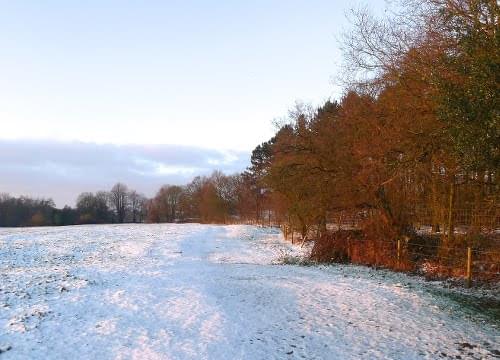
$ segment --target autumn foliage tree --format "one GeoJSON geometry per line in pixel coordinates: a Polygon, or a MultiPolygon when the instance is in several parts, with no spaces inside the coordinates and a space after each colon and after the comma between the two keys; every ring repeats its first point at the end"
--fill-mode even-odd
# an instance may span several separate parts
{"type": "MultiPolygon", "coordinates": [[[[498,3],[490,0],[412,0],[398,4],[397,11],[384,18],[377,18],[364,9],[353,11],[353,28],[344,37],[343,48],[346,59],[343,76],[347,90],[339,102],[327,102],[316,109],[302,106],[292,110],[267,145],[266,161],[257,169],[252,165],[247,172],[249,186],[254,189],[257,177],[268,199],[280,199],[271,203],[273,212],[305,238],[316,228],[316,237],[326,232],[326,224],[338,222],[342,216],[356,217],[357,226],[367,238],[379,241],[378,245],[398,239],[415,237],[418,226],[424,223],[432,226],[432,231],[441,235],[441,248],[446,249],[466,239],[454,237],[457,221],[457,206],[468,214],[488,211],[494,220],[498,205],[499,145],[499,47],[498,3]]],[[[480,231],[481,226],[473,223],[482,217],[470,215],[469,231],[480,231]]],[[[263,151],[260,145],[254,151],[254,155],[263,151]]]]}

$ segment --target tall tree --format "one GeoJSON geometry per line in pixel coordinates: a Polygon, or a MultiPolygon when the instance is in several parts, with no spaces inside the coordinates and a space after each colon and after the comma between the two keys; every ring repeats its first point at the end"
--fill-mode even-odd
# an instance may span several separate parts
{"type": "Polygon", "coordinates": [[[134,190],[130,190],[128,194],[129,204],[130,205],[131,221],[134,223],[138,222],[142,222],[144,218],[144,213],[145,205],[147,200],[145,196],[141,194],[134,190]]]}
{"type": "Polygon", "coordinates": [[[111,207],[115,213],[118,223],[123,223],[125,220],[128,204],[128,189],[126,185],[122,183],[116,183],[112,188],[109,194],[109,200],[111,207]]]}

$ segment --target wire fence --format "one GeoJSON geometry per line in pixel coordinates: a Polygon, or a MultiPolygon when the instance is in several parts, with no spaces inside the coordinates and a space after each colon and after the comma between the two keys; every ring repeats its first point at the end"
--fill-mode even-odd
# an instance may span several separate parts
{"type": "MultiPolygon", "coordinates": [[[[500,281],[500,207],[494,204],[478,208],[454,208],[450,216],[453,220],[453,232],[450,238],[449,227],[450,211],[442,208],[438,212],[421,207],[410,214],[415,235],[400,238],[375,234],[375,236],[354,236],[347,239],[339,238],[332,242],[333,251],[341,260],[361,264],[385,267],[400,271],[417,272],[429,277],[440,278],[462,278],[469,287],[475,281],[500,281]]],[[[330,213],[326,224],[309,226],[305,231],[287,221],[279,221],[272,216],[258,222],[246,222],[263,226],[280,227],[285,238],[293,243],[303,244],[311,240],[321,239],[326,230],[327,237],[339,233],[363,233],[367,221],[376,219],[377,214],[376,210],[341,210],[330,213]]]]}
{"type": "MultiPolygon", "coordinates": [[[[459,208],[451,210],[451,216],[455,229],[459,233],[463,233],[472,231],[482,233],[500,232],[500,206],[489,206],[482,208],[459,208]]],[[[442,208],[437,210],[433,210],[416,206],[408,215],[414,228],[421,231],[438,232],[446,231],[450,214],[448,209],[442,208]]],[[[357,228],[368,218],[373,215],[370,211],[340,211],[331,213],[329,217],[331,224],[338,228],[357,228]]]]}
{"type": "MultiPolygon", "coordinates": [[[[481,282],[500,281],[500,237],[491,237],[480,243],[470,242],[464,234],[454,242],[447,245],[442,236],[424,236],[413,238],[406,237],[399,239],[388,240],[357,237],[342,237],[334,238],[331,246],[335,248],[337,258],[354,263],[385,267],[400,271],[416,272],[432,278],[452,278],[463,279],[468,287],[475,281],[481,282]],[[344,256],[339,256],[338,252],[343,252],[344,256]]],[[[281,228],[286,239],[296,244],[302,244],[310,240],[317,240],[317,228],[311,228],[305,238],[288,224],[281,224],[281,228]]],[[[326,226],[333,238],[336,233],[346,233],[359,231],[355,220],[350,218],[341,224],[330,223],[326,226]]]]}
{"type": "MultiPolygon", "coordinates": [[[[456,228],[460,232],[490,233],[500,230],[500,207],[496,206],[487,206],[480,208],[459,208],[451,210],[451,217],[456,228]]],[[[410,215],[413,220],[413,225],[417,228],[424,228],[426,227],[436,229],[436,224],[442,230],[447,229],[447,222],[450,216],[449,210],[441,208],[437,210],[418,208],[410,215]]]]}

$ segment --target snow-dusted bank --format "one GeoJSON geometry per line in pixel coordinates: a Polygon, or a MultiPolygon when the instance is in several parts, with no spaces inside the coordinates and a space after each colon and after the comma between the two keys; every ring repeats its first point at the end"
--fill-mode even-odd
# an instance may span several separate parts
{"type": "Polygon", "coordinates": [[[307,267],[275,264],[279,257],[286,253],[299,251],[284,243],[277,231],[245,226],[157,225],[81,226],[58,228],[0,229],[0,359],[282,359],[286,358],[327,359],[392,358],[396,359],[439,358],[491,358],[500,356],[498,320],[462,304],[444,291],[434,291],[420,280],[403,275],[376,271],[356,266],[307,267]]]}

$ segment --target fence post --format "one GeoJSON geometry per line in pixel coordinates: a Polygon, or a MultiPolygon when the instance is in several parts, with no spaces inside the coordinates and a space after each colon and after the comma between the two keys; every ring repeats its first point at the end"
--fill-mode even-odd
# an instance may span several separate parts
{"type": "Polygon", "coordinates": [[[472,279],[472,266],[471,268],[472,262],[472,251],[471,247],[468,247],[467,250],[467,259],[466,284],[468,288],[471,287],[472,279]]]}

